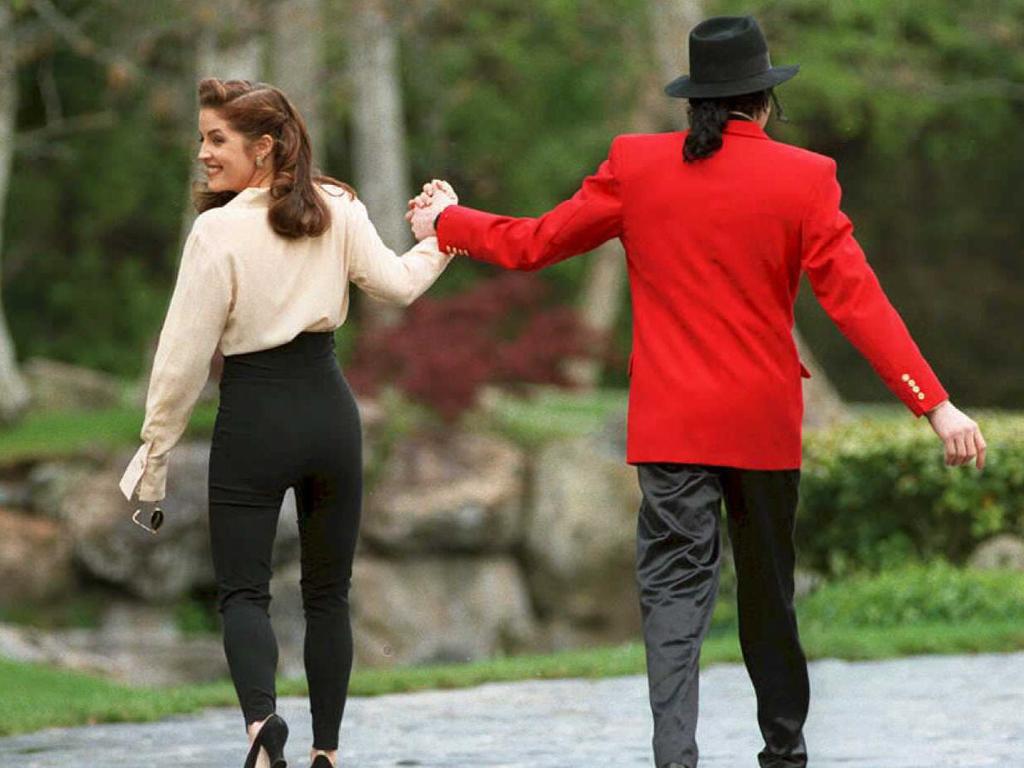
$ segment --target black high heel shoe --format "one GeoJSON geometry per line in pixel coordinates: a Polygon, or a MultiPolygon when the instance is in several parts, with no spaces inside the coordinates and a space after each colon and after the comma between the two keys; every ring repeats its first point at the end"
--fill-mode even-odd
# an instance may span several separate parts
{"type": "Polygon", "coordinates": [[[317,754],[313,762],[311,763],[310,768],[334,768],[327,756],[323,754],[317,754]]]}
{"type": "Polygon", "coordinates": [[[271,768],[286,768],[287,764],[283,754],[284,746],[288,736],[288,727],[286,722],[276,713],[270,715],[264,722],[254,739],[244,764],[244,768],[255,768],[260,748],[266,750],[270,760],[271,768]]]}

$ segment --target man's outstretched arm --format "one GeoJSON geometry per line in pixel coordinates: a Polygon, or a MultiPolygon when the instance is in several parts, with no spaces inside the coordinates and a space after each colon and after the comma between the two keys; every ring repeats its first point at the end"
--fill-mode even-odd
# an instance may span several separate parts
{"type": "MultiPolygon", "coordinates": [[[[620,182],[616,175],[617,141],[613,141],[608,158],[601,163],[595,173],[585,178],[579,190],[570,198],[543,215],[536,217],[518,217],[501,216],[459,205],[445,206],[437,222],[437,235],[442,252],[470,257],[509,269],[536,270],[575,255],[592,250],[605,241],[621,235],[622,230],[620,182]]],[[[436,213],[425,206],[413,207],[408,216],[418,237],[434,233],[432,225],[436,213]],[[418,210],[422,211],[419,229],[415,218],[418,210]]]]}

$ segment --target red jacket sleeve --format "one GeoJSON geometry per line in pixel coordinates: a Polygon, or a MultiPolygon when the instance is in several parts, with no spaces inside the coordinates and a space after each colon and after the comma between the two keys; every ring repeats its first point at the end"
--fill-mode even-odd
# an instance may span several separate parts
{"type": "Polygon", "coordinates": [[[852,222],[840,209],[841,190],[836,177],[836,162],[829,159],[824,176],[816,185],[803,221],[802,240],[802,265],[818,301],[846,337],[869,362],[886,385],[917,417],[949,398],[948,394],[914,342],[902,319],[888,299],[853,234],[852,222]]]}
{"type": "Polygon", "coordinates": [[[539,269],[572,256],[592,250],[609,239],[620,236],[622,231],[620,185],[615,173],[617,146],[616,139],[612,143],[608,158],[601,163],[595,173],[585,178],[579,190],[570,198],[543,215],[533,218],[517,218],[492,214],[462,206],[451,206],[442,213],[438,223],[439,248],[446,253],[468,256],[510,269],[525,270],[539,269]]]}

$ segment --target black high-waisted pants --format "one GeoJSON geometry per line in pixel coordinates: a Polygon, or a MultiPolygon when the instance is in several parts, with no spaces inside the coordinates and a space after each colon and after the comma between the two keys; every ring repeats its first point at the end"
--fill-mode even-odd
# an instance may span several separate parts
{"type": "Polygon", "coordinates": [[[721,507],[724,500],[728,515],[728,530],[736,567],[739,635],[744,660],[756,693],[758,722],[766,745],[757,757],[761,768],[803,768],[808,764],[803,729],[809,706],[809,685],[806,661],[800,644],[794,604],[794,531],[800,470],[751,470],[692,464],[653,463],[636,465],[643,497],[638,519],[637,568],[651,706],[654,719],[653,745],[657,767],[697,768],[698,753],[695,735],[698,712],[698,664],[701,646],[711,621],[719,584],[721,507]]]}
{"type": "Polygon", "coordinates": [[[209,464],[209,527],[225,653],[246,725],[276,711],[275,673],[279,654],[269,615],[272,548],[284,495],[289,486],[295,491],[301,552],[301,592],[305,617],[304,659],[310,698],[314,749],[336,750],[353,658],[348,593],[361,509],[361,427],[356,403],[337,363],[333,332],[303,332],[286,344],[274,348],[225,357],[209,464]]]}

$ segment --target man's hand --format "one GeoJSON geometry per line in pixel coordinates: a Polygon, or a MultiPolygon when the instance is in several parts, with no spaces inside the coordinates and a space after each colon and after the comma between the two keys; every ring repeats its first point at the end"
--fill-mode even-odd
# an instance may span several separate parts
{"type": "Polygon", "coordinates": [[[418,240],[435,235],[434,222],[438,214],[449,206],[458,203],[458,198],[454,191],[447,182],[435,179],[424,185],[421,193],[409,201],[408,208],[405,218],[410,223],[414,236],[418,240]]]}
{"type": "Polygon", "coordinates": [[[976,459],[976,466],[979,470],[984,467],[986,451],[986,443],[976,422],[956,408],[950,401],[946,400],[937,407],[925,413],[933,429],[945,445],[945,462],[947,466],[960,466],[976,459]]]}

